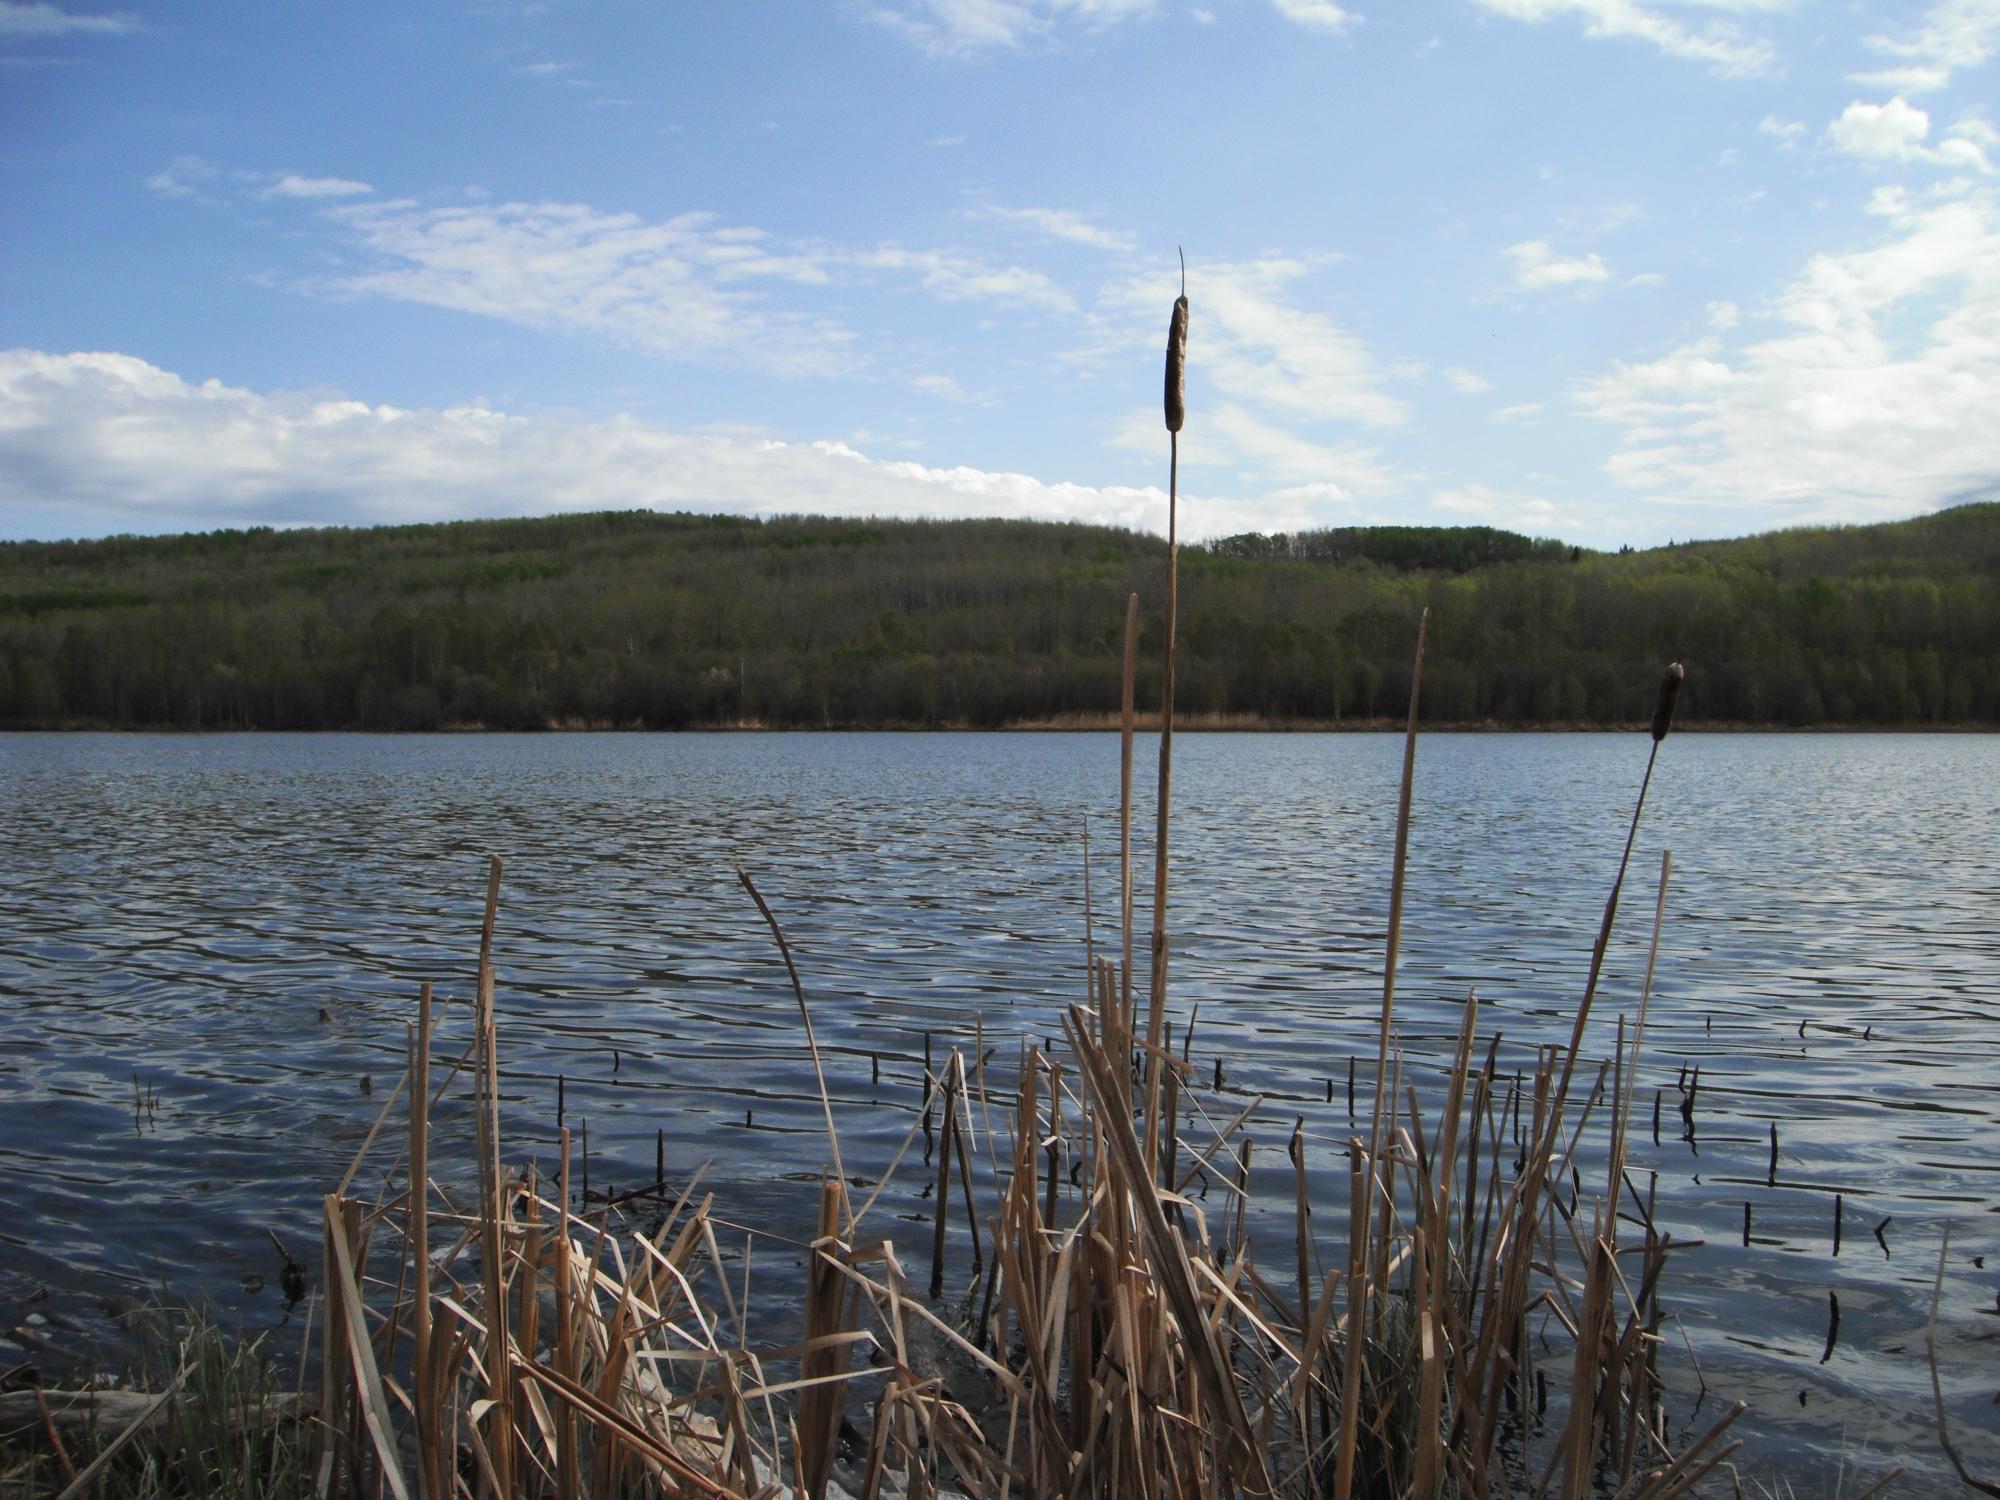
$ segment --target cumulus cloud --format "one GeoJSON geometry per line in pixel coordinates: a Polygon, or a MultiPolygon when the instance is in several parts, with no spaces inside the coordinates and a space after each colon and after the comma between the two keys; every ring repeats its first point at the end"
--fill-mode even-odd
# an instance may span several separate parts
{"type": "Polygon", "coordinates": [[[1923,163],[1951,169],[1969,169],[1992,172],[1984,144],[1992,135],[1991,127],[1976,118],[1952,129],[1935,147],[1924,144],[1930,132],[1930,114],[1898,96],[1881,105],[1858,101],[1851,103],[1827,128],[1827,139],[1838,151],[1864,159],[1893,163],[1923,163]]]}
{"type": "Polygon", "coordinates": [[[1954,72],[1981,66],[2000,51],[2000,0],[1937,0],[1913,34],[1898,36],[1879,34],[1867,38],[1871,49],[1898,61],[1885,69],[1853,75],[1856,81],[1905,93],[1933,92],[1948,86],[1954,72]]]}
{"type": "Polygon", "coordinates": [[[1757,133],[1775,138],[1784,148],[1791,149],[1803,136],[1807,127],[1801,122],[1782,119],[1774,115],[1768,114],[1759,121],[1757,133]]]}
{"type": "Polygon", "coordinates": [[[1446,367],[1442,374],[1453,389],[1463,394],[1472,395],[1485,393],[1493,389],[1491,381],[1466,367],[1446,367]]]}
{"type": "MultiPolygon", "coordinates": [[[[1690,25],[1672,16],[1665,5],[1643,3],[1639,0],[1474,0],[1482,9],[1520,21],[1540,24],[1563,16],[1581,21],[1586,36],[1637,40],[1650,44],[1666,55],[1707,63],[1713,71],[1723,75],[1746,76],[1770,73],[1776,66],[1776,52],[1766,40],[1746,33],[1734,22],[1712,18],[1701,25],[1690,25]]],[[[1788,9],[1788,0],[1693,0],[1697,8],[1741,12],[1763,12],[1788,9]]]]}
{"type": "Polygon", "coordinates": [[[1088,35],[1153,10],[1156,0],[884,0],[868,12],[874,20],[934,56],[950,58],[1017,49],[1032,43],[1055,43],[1074,31],[1088,35]]]}
{"type": "MultiPolygon", "coordinates": [[[[28,534],[61,535],[253,525],[366,524],[623,508],[691,509],[756,515],[789,512],[946,518],[984,516],[1091,521],[1163,532],[1167,498],[1160,489],[1049,482],[1025,474],[877,459],[849,444],[674,432],[624,416],[602,421],[511,414],[482,406],[411,410],[312,392],[261,393],[211,380],[196,383],[127,354],[0,351],[0,503],[28,534]]],[[[1307,501],[1284,495],[1265,500],[1182,494],[1181,526],[1191,537],[1313,524],[1307,501]]]]}
{"type": "Polygon", "coordinates": [[[2000,486],[2000,431],[1990,417],[2000,402],[2000,207],[1989,193],[1914,201],[1900,190],[1877,193],[1870,208],[1887,222],[1885,235],[1870,247],[1812,257],[1769,308],[1785,331],[1733,351],[1712,334],[1653,359],[1622,363],[1578,389],[1581,409],[1620,430],[1620,447],[1606,468],[1618,483],[1660,499],[1737,511],[1758,506],[1780,523],[1879,520],[1906,515],[2000,486]]]}
{"type": "Polygon", "coordinates": [[[1610,273],[1600,256],[1593,252],[1580,256],[1562,256],[1555,253],[1546,241],[1532,240],[1509,246],[1503,252],[1513,264],[1514,284],[1525,290],[1542,290],[1555,287],[1595,284],[1607,280],[1610,273]]]}

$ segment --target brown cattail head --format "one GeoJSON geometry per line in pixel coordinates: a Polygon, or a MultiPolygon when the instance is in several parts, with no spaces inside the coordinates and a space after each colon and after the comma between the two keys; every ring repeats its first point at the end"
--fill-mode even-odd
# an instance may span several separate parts
{"type": "Polygon", "coordinates": [[[1190,305],[1184,293],[1175,300],[1170,326],[1166,356],[1164,397],[1166,429],[1175,434],[1182,430],[1185,413],[1185,355],[1190,305]]]}
{"type": "Polygon", "coordinates": [[[1651,727],[1652,739],[1657,743],[1665,738],[1670,729],[1678,693],[1686,675],[1685,670],[1679,662],[1667,666],[1661,682],[1656,708],[1651,727]]]}

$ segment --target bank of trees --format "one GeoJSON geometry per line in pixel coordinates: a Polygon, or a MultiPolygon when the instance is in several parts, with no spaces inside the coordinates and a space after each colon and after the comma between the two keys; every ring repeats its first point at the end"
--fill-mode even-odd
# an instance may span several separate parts
{"type": "MultiPolygon", "coordinates": [[[[1163,543],[1128,532],[1072,525],[727,518],[629,513],[368,530],[256,531],[0,547],[0,723],[269,728],[614,725],[997,724],[1116,709],[1125,595],[1141,594],[1145,653],[1156,660],[1163,629],[1163,543]]],[[[1403,714],[1416,618],[1432,610],[1423,716],[1433,721],[1626,723],[1646,716],[1660,663],[1678,657],[1691,669],[1683,717],[1771,725],[2000,724],[2000,506],[1983,504],[1889,526],[1806,530],[1608,555],[1481,528],[1368,528],[1235,538],[1183,553],[1180,708],[1343,722],[1403,714]]],[[[1157,695],[1157,671],[1142,674],[1141,703],[1157,695]]]]}

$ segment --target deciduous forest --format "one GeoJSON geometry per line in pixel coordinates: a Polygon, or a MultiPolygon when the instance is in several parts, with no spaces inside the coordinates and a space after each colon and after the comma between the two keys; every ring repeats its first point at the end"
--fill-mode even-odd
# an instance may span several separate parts
{"type": "MultiPolygon", "coordinates": [[[[639,512],[369,529],[267,530],[0,546],[0,723],[13,727],[319,728],[829,726],[996,726],[1090,718],[1117,710],[1125,596],[1140,594],[1143,657],[1157,662],[1164,625],[1164,542],[1132,532],[1070,524],[733,518],[639,512]]],[[[1487,528],[1358,528],[1232,537],[1182,551],[1179,710],[1278,723],[1362,723],[1403,715],[1418,616],[1432,611],[1421,714],[1428,723],[1613,725],[1646,717],[1662,661],[1688,664],[1680,722],[1774,726],[2000,725],[2000,504],[1978,504],[1888,525],[1790,530],[1738,540],[1602,554],[1487,528]]],[[[1157,694],[1157,670],[1140,672],[1140,706],[1157,694]]]]}

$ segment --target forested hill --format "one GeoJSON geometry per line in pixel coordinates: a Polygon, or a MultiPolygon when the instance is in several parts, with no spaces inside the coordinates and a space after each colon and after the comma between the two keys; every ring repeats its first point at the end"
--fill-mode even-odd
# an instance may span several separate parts
{"type": "MultiPolygon", "coordinates": [[[[1162,637],[1165,545],[1152,537],[1073,524],[732,519],[632,512],[365,530],[270,531],[0,545],[0,723],[269,728],[610,725],[1000,725],[1116,711],[1125,596],[1140,594],[1145,658],[1155,663],[1162,637]]],[[[1778,725],[2000,725],[2000,506],[1986,503],[1892,525],[1804,530],[1606,555],[1483,528],[1362,528],[1234,538],[1182,553],[1180,711],[1346,722],[1402,715],[1418,614],[1432,610],[1422,714],[1431,722],[1629,723],[1646,717],[1662,663],[1688,664],[1683,720],[1778,725]]],[[[1141,705],[1157,700],[1157,665],[1141,671],[1141,705]]]]}

